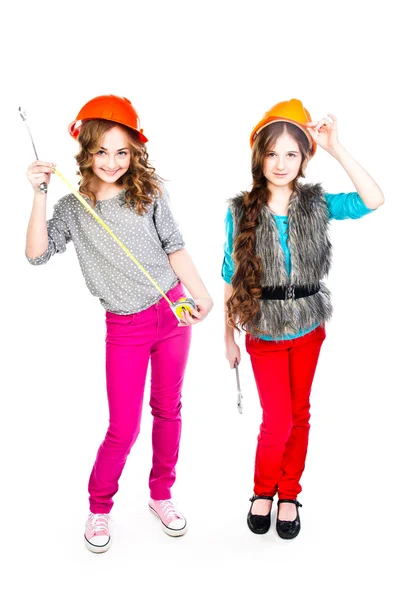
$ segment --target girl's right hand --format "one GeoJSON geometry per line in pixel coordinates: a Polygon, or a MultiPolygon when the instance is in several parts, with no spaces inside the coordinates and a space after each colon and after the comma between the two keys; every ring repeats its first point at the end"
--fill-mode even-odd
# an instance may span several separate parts
{"type": "Polygon", "coordinates": [[[232,370],[235,366],[235,362],[237,361],[239,365],[241,358],[240,350],[239,346],[234,342],[236,341],[227,341],[226,344],[226,357],[232,370]]]}
{"type": "Polygon", "coordinates": [[[26,173],[27,177],[31,184],[35,192],[35,193],[40,192],[40,185],[43,183],[49,184],[51,175],[53,172],[52,167],[55,166],[54,163],[50,163],[41,161],[36,161],[29,166],[26,173]]]}

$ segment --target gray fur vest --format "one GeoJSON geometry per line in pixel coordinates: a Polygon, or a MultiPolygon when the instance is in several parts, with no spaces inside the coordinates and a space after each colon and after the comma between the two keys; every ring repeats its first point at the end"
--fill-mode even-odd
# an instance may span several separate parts
{"type": "MultiPolygon", "coordinates": [[[[328,235],[328,209],[323,190],[319,184],[303,184],[298,193],[294,193],[289,203],[288,216],[288,245],[291,257],[291,272],[289,277],[286,269],[284,252],[280,243],[278,229],[271,212],[267,205],[263,208],[256,231],[256,254],[260,257],[262,266],[261,287],[268,287],[284,286],[289,284],[302,285],[320,285],[320,292],[303,298],[284,300],[259,300],[260,307],[254,321],[256,326],[263,334],[278,338],[284,335],[297,333],[301,329],[307,329],[318,323],[324,322],[331,317],[332,309],[329,290],[320,280],[328,274],[331,263],[331,245],[328,235]]],[[[235,237],[243,214],[243,193],[229,201],[233,218],[235,237]]],[[[254,336],[261,335],[249,325],[245,329],[254,336]]]]}

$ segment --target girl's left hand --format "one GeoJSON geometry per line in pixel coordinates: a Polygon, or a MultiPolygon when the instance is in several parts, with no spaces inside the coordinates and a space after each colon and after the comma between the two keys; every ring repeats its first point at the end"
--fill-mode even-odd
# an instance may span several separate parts
{"type": "Polygon", "coordinates": [[[339,144],[338,138],[337,121],[336,117],[328,113],[327,118],[323,118],[317,121],[307,123],[307,128],[311,136],[316,143],[328,152],[333,151],[339,144]]]}
{"type": "Polygon", "coordinates": [[[213,300],[209,297],[204,298],[194,298],[194,301],[197,307],[197,310],[192,309],[192,316],[190,316],[189,312],[184,312],[178,325],[178,327],[191,326],[196,324],[205,319],[205,318],[213,307],[213,300]]]}

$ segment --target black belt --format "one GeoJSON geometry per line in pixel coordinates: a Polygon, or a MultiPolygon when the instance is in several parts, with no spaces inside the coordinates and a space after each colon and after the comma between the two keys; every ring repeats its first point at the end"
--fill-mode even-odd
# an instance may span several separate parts
{"type": "Polygon", "coordinates": [[[286,300],[300,298],[310,296],[315,294],[319,292],[320,288],[319,284],[317,285],[302,286],[290,284],[286,286],[268,287],[262,287],[262,292],[261,299],[266,300],[286,300]]]}

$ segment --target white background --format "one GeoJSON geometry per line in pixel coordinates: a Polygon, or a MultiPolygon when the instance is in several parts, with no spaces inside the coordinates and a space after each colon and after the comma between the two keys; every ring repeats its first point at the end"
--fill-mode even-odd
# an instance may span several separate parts
{"type": "MultiPolygon", "coordinates": [[[[2,38],[2,204],[1,221],[2,301],[1,536],[5,573],[0,581],[8,599],[34,597],[49,599],[98,597],[131,598],[267,597],[279,593],[279,598],[394,598],[397,592],[391,547],[398,533],[398,236],[398,68],[398,31],[391,2],[215,2],[41,2],[9,5],[2,38]],[[40,158],[53,161],[74,184],[76,143],[68,137],[66,126],[91,97],[110,93],[130,97],[141,118],[152,163],[167,182],[172,204],[190,251],[216,304],[207,321],[195,328],[184,390],[184,427],[174,496],[189,520],[189,533],[182,539],[167,538],[147,509],[151,422],[146,395],[141,434],[129,458],[114,504],[114,545],[103,557],[90,554],[83,546],[83,527],[87,512],[87,480],[100,443],[106,431],[108,417],[104,371],[104,310],[86,289],[72,245],[44,267],[30,267],[23,254],[32,193],[24,171],[34,157],[27,132],[17,112],[20,105],[26,110],[40,158]],[[321,356],[312,392],[312,426],[307,466],[302,481],[302,534],[291,543],[278,539],[273,526],[266,536],[253,536],[246,526],[260,408],[244,344],[241,372],[245,414],[236,413],[235,379],[224,358],[221,266],[226,200],[251,184],[249,132],[271,105],[293,97],[300,98],[315,119],[331,111],[338,117],[340,140],[381,185],[387,204],[359,221],[332,222],[334,260],[329,282],[335,309],[321,356]]],[[[307,171],[307,181],[321,181],[328,192],[354,191],[354,187],[338,163],[320,148],[307,171]]],[[[53,177],[49,195],[49,216],[56,200],[69,191],[53,177]]]]}

